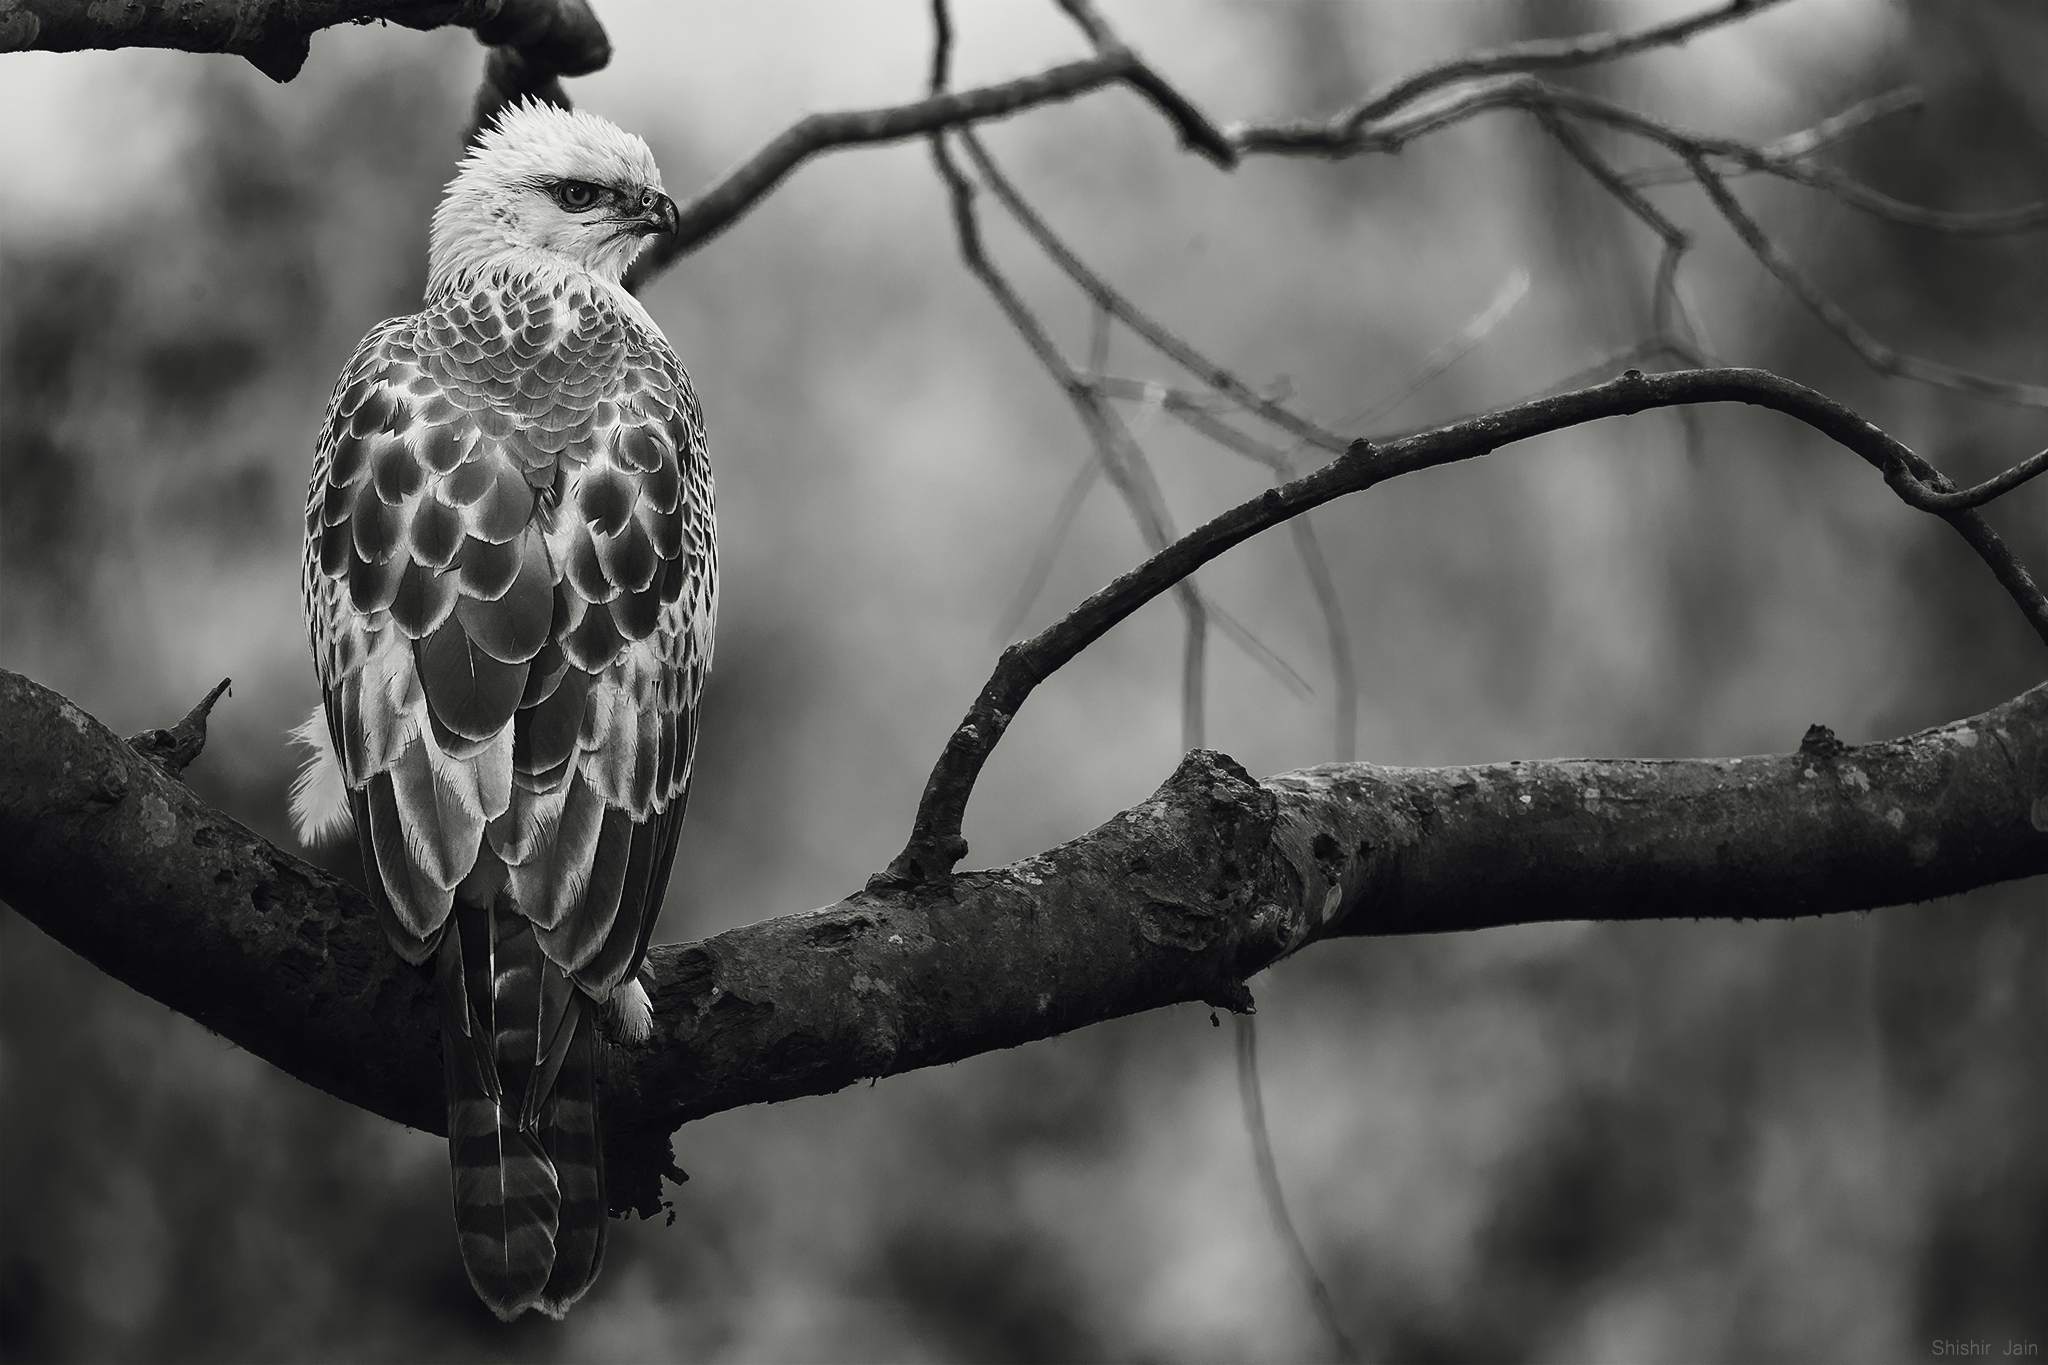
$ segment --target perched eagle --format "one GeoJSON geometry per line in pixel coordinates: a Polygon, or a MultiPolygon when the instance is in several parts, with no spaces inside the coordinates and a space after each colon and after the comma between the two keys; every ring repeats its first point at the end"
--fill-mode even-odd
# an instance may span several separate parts
{"type": "Polygon", "coordinates": [[[628,1040],[647,1036],[650,1000],[636,979],[663,896],[686,804],[696,738],[695,710],[712,653],[717,594],[713,491],[698,400],[667,339],[620,279],[649,235],[675,230],[678,214],[645,143],[603,119],[530,101],[505,112],[461,164],[433,217],[428,292],[422,312],[381,323],[361,341],[336,385],[319,438],[307,506],[302,601],[324,704],[296,734],[316,751],[293,790],[293,816],[305,841],[355,828],[369,888],[392,946],[410,964],[432,964],[441,1006],[452,1186],[461,1256],[478,1295],[507,1321],[529,1307],[560,1318],[600,1271],[607,1221],[595,1076],[597,1014],[628,1040]]]}

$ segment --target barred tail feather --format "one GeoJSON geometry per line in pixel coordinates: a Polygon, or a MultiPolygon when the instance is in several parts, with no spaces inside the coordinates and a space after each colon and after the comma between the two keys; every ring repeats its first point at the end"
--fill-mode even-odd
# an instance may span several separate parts
{"type": "Polygon", "coordinates": [[[602,1267],[608,1219],[596,1085],[595,1010],[581,1006],[573,1023],[574,1032],[538,1128],[557,1172],[561,1196],[554,1268],[536,1306],[549,1317],[561,1319],[594,1283],[602,1267]]]}
{"type": "Polygon", "coordinates": [[[532,926],[501,893],[491,909],[459,903],[439,961],[452,1188],[460,1251],[474,1289],[501,1319],[510,1320],[530,1306],[557,1318],[588,1288],[601,1264],[606,1208],[598,1150],[593,1014],[579,991],[541,952],[532,926]]]}

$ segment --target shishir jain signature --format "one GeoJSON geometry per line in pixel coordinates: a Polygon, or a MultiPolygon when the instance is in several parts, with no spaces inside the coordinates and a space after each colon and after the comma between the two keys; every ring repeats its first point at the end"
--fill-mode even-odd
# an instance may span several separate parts
{"type": "Polygon", "coordinates": [[[1935,1339],[1930,1350],[1935,1357],[1965,1357],[1988,1358],[1995,1356],[2012,1358],[2039,1357],[2041,1353],[2040,1345],[2034,1341],[2007,1340],[2002,1347],[1994,1347],[1993,1341],[1967,1339],[1935,1339]]]}

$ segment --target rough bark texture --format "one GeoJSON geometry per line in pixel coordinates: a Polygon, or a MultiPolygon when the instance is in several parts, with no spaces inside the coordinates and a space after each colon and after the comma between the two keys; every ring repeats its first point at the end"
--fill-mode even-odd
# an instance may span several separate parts
{"type": "Polygon", "coordinates": [[[421,30],[456,25],[477,29],[485,42],[516,49],[556,74],[579,74],[602,67],[609,57],[609,46],[583,0],[118,0],[0,0],[0,53],[150,47],[240,55],[277,81],[289,81],[302,69],[314,31],[339,24],[386,21],[421,30]]]}
{"type": "MultiPolygon", "coordinates": [[[[1448,931],[1560,919],[1775,918],[1904,904],[2048,869],[2048,686],[1973,718],[1890,742],[1846,748],[1818,726],[1794,754],[1723,760],[1563,760],[1442,769],[1331,765],[1254,781],[1222,754],[1192,753],[1154,797],[1070,843],[1004,868],[960,874],[950,885],[863,891],[832,907],[766,921],[649,955],[657,1025],[650,1044],[607,1050],[603,1093],[614,1204],[648,1213],[659,1207],[671,1133],[681,1122],[740,1105],[830,1092],[860,1080],[940,1064],[1178,1001],[1248,1007],[1244,979],[1310,942],[1336,936],[1448,931]]],[[[0,670],[0,898],[92,963],[306,1081],[383,1116],[438,1133],[442,1120],[436,1017],[427,978],[395,959],[362,895],[215,812],[66,699],[0,670]]]]}

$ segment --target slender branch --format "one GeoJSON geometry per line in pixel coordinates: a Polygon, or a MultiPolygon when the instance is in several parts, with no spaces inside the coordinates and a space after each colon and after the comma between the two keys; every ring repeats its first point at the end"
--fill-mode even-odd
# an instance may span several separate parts
{"type": "Polygon", "coordinates": [[[1104,54],[996,85],[934,95],[911,103],[877,109],[808,115],[764,146],[760,151],[681,207],[677,234],[659,239],[636,263],[628,282],[636,290],[674,262],[730,228],[804,161],[819,153],[843,146],[887,144],[977,122],[1006,117],[1035,107],[1071,99],[1124,79],[1134,68],[1137,58],[1125,52],[1104,54]]]}
{"type": "Polygon", "coordinates": [[[1783,0],[1729,0],[1717,8],[1647,29],[1630,32],[1602,32],[1564,39],[1527,41],[1469,54],[1410,75],[1366,98],[1333,120],[1336,125],[1353,132],[1411,103],[1424,94],[1470,79],[1501,74],[1576,68],[1622,58],[1657,48],[1676,46],[1709,29],[1745,19],[1783,0]]]}
{"type": "MultiPolygon", "coordinates": [[[[1108,404],[1068,362],[1043,325],[987,254],[975,209],[973,185],[953,161],[943,134],[930,138],[934,164],[949,194],[960,256],[972,275],[982,282],[1037,359],[1071,401],[1088,435],[1103,471],[1127,505],[1149,551],[1156,554],[1175,537],[1162,490],[1141,448],[1108,404]]],[[[1182,748],[1200,748],[1204,721],[1208,607],[1193,581],[1173,585],[1185,628],[1182,667],[1182,748]]]]}
{"type": "Polygon", "coordinates": [[[1901,498],[1917,509],[1938,514],[1980,507],[2048,471],[2048,448],[1993,477],[1959,492],[1945,476],[1937,474],[1932,479],[1918,478],[1902,470],[1894,470],[1889,482],[1901,498]]]}
{"type": "Polygon", "coordinates": [[[1073,522],[1102,471],[1101,459],[1091,450],[1063,493],[1016,595],[992,632],[994,642],[1001,645],[1012,639],[1042,592],[1073,522]]]}
{"type": "Polygon", "coordinates": [[[1093,271],[1074,253],[1022,196],[976,137],[968,132],[961,138],[984,181],[1021,227],[1081,290],[1163,353],[1217,391],[1302,440],[1336,453],[1348,445],[1347,438],[1318,426],[1258,392],[1145,313],[1093,271]]]}
{"type": "MultiPolygon", "coordinates": [[[[1195,1000],[1242,1006],[1245,979],[1307,944],[1336,936],[1437,932],[1563,919],[1774,918],[1899,905],[2048,870],[2048,688],[2038,688],[1968,721],[1860,749],[1817,741],[1790,755],[1726,760],[1570,760],[1434,770],[1335,764],[1255,782],[1222,755],[1193,753],[1152,799],[1043,855],[931,888],[858,893],[827,909],[777,917],[648,956],[656,1026],[647,1045],[604,1050],[607,1179],[619,1208],[656,1211],[677,1125],[740,1105],[785,1100],[1024,1043],[1162,1005],[1195,1000]]],[[[0,899],[91,963],[312,1085],[398,1122],[439,1133],[444,1117],[437,1017],[428,977],[391,954],[365,897],[214,811],[67,700],[0,670],[0,899]]]]}
{"type": "MultiPolygon", "coordinates": [[[[1885,194],[1833,168],[1807,160],[1813,153],[1882,117],[1919,108],[1925,101],[1921,92],[1908,86],[1864,101],[1815,126],[1756,149],[1722,139],[1688,138],[1695,146],[1714,152],[1717,173],[1727,177],[1758,173],[1769,174],[1829,193],[1855,208],[1886,221],[1951,235],[1992,236],[2034,231],[2048,225],[2048,202],[2040,201],[1997,210],[1944,211],[1911,204],[1885,194]]],[[[1688,163],[1630,172],[1623,179],[1638,188],[1693,182],[1697,178],[1688,163]]]]}
{"type": "MultiPolygon", "coordinates": [[[[1662,145],[1677,154],[1695,180],[1690,158],[1697,156],[1726,163],[1737,171],[1768,174],[1832,194],[1851,206],[1888,221],[1950,235],[2008,235],[2048,226],[2048,203],[2037,202],[1998,210],[1955,212],[1931,209],[1897,200],[1837,170],[1799,157],[1776,156],[1740,141],[1712,135],[1690,133],[1590,93],[1553,86],[1532,79],[1520,78],[1500,86],[1515,107],[1563,112],[1611,126],[1662,145]]],[[[1725,173],[1710,165],[1717,176],[1725,173]]]]}
{"type": "MultiPolygon", "coordinates": [[[[1644,138],[1670,149],[1684,161],[1719,212],[1760,262],[1870,366],[1884,373],[2020,406],[2048,407],[2048,386],[2020,383],[1898,353],[1865,330],[1819,290],[1743,209],[1711,162],[1723,158],[1843,193],[1846,201],[1866,209],[1882,201],[1909,213],[1908,221],[1949,231],[2008,231],[2048,223],[2048,206],[2026,206],[1993,214],[1953,215],[1906,206],[1858,185],[1834,172],[1802,163],[1771,164],[1753,147],[1726,139],[1692,135],[1585,92],[1549,86],[1531,76],[1517,75],[1479,86],[1369,129],[1348,129],[1338,120],[1287,124],[1239,131],[1244,150],[1297,155],[1343,156],[1397,150],[1415,138],[1498,108],[1527,111],[1550,129],[1559,112],[1585,118],[1644,138]]],[[[1659,272],[1675,281],[1675,242],[1667,237],[1667,267],[1659,272]]],[[[1642,201],[1637,194],[1629,203],[1633,212],[1642,201]]],[[[1610,172],[1594,171],[1606,182],[1610,172]]]]}
{"type": "Polygon", "coordinates": [[[1191,101],[1140,58],[1117,36],[1090,0],[1056,0],[1059,5],[1083,31],[1100,54],[1130,53],[1137,62],[1125,81],[1178,129],[1183,147],[1198,152],[1225,170],[1234,167],[1239,156],[1233,143],[1191,101]]]}
{"type": "MultiPolygon", "coordinates": [[[[1890,221],[1954,235],[2000,235],[2033,230],[2048,224],[2048,204],[2036,203],[1989,211],[1947,212],[1904,203],[1830,168],[1799,157],[1778,157],[1738,140],[1688,132],[1588,92],[1551,85],[1529,75],[1515,75],[1477,84],[1369,127],[1349,127],[1341,119],[1295,120],[1239,127],[1233,134],[1244,153],[1328,157],[1396,153],[1415,140],[1493,110],[1563,113],[1611,126],[1664,147],[1683,159],[1692,154],[1727,163],[1727,173],[1764,173],[1828,192],[1854,207],[1890,221]]],[[[1633,189],[1647,178],[1663,184],[1662,172],[1620,176],[1633,189]]]]}
{"type": "MultiPolygon", "coordinates": [[[[907,845],[877,884],[945,884],[966,850],[960,823],[980,770],[1032,689],[1132,612],[1234,546],[1311,508],[1398,476],[1492,453],[1505,445],[1595,420],[1684,404],[1738,402],[1770,408],[1811,426],[1887,475],[1899,467],[1925,482],[1941,477],[1914,452],[1847,408],[1804,386],[1760,370],[1720,369],[1647,376],[1634,371],[1604,385],[1529,402],[1379,446],[1360,440],[1329,465],[1223,513],[1103,588],[1038,636],[1008,649],[947,745],[928,779],[907,845]]],[[[2020,562],[1974,510],[1942,513],[1986,563],[2044,642],[2048,642],[2048,601],[2020,562]]]]}
{"type": "Polygon", "coordinates": [[[931,0],[934,31],[934,40],[927,93],[936,97],[949,86],[954,37],[948,0],[931,0]]]}
{"type": "Polygon", "coordinates": [[[1553,110],[1540,107],[1533,112],[1540,126],[1605,190],[1660,239],[1662,250],[1652,292],[1652,331],[1659,333],[1667,331],[1676,307],[1676,277],[1684,254],[1691,245],[1691,238],[1600,156],[1581,133],[1553,110]]]}
{"type": "Polygon", "coordinates": [[[1818,289],[1747,213],[1700,153],[1686,152],[1686,159],[1709,199],[1760,263],[1872,368],[1880,372],[2023,406],[2048,408],[2048,387],[1993,378],[1923,358],[1904,354],[1883,343],[1818,289]]]}
{"type": "Polygon", "coordinates": [[[1289,532],[1312,593],[1323,618],[1335,693],[1332,717],[1332,757],[1339,762],[1351,762],[1357,755],[1359,682],[1349,628],[1335,582],[1315,531],[1312,513],[1305,513],[1289,522],[1289,532]]]}
{"type": "MultiPolygon", "coordinates": [[[[1871,124],[1894,114],[1919,111],[1925,104],[1925,95],[1917,87],[1901,87],[1860,102],[1810,127],[1775,140],[1758,149],[1761,159],[1778,163],[1800,159],[1838,143],[1871,124]]],[[[1683,164],[1656,167],[1627,173],[1628,183],[1639,188],[1690,183],[1693,177],[1683,164]]],[[[1727,168],[1733,173],[1749,173],[1751,166],[1738,165],[1727,168]]]]}
{"type": "Polygon", "coordinates": [[[1768,144],[1762,149],[1765,155],[1775,159],[1791,159],[1808,156],[1840,142],[1873,123],[1898,114],[1920,111],[1925,105],[1925,94],[1916,87],[1905,86],[1862,100],[1806,129],[1789,134],[1768,144]]]}
{"type": "Polygon", "coordinates": [[[1359,1361],[1359,1353],[1340,1323],[1330,1291],[1314,1265],[1292,1219],[1279,1178],[1266,1121],[1257,1060],[1256,1019],[1252,1013],[1238,1013],[1234,1019],[1240,1098],[1247,1131],[1252,1143],[1255,1169],[1268,1210],[1313,1308],[1329,1339],[1338,1362],[1359,1361]]]}
{"type": "Polygon", "coordinates": [[[1745,156],[1733,159],[1739,168],[1765,173],[1829,193],[1855,209],[1888,222],[1953,236],[1999,236],[2033,232],[2048,226],[2048,200],[1994,210],[1962,211],[1935,210],[1895,199],[1829,166],[1799,160],[1767,161],[1745,156]]]}
{"type": "Polygon", "coordinates": [[[1237,411],[1236,407],[1199,392],[1154,381],[1106,375],[1092,382],[1097,392],[1114,399],[1154,404],[1226,449],[1272,470],[1285,472],[1293,463],[1288,453],[1230,425],[1218,416],[1220,410],[1237,411]]]}

